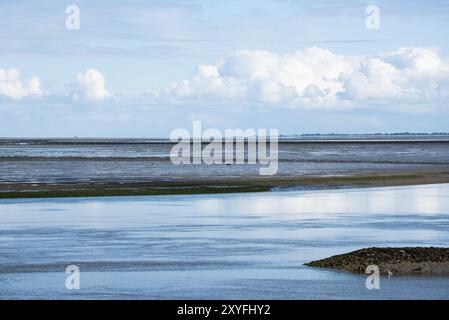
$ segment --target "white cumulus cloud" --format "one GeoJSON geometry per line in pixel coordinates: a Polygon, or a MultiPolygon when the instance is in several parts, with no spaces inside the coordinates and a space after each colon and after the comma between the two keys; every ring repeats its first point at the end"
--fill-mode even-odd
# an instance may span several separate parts
{"type": "Polygon", "coordinates": [[[20,70],[14,68],[10,69],[4,69],[0,68],[0,95],[6,96],[11,98],[15,100],[19,100],[26,97],[37,97],[43,95],[43,91],[41,87],[41,80],[37,77],[32,77],[26,80],[21,80],[20,70]]]}
{"type": "Polygon", "coordinates": [[[382,103],[411,102],[415,103],[443,101],[449,99],[449,60],[436,49],[428,48],[406,47],[384,54],[351,56],[336,54],[328,50],[313,47],[282,55],[266,51],[240,51],[214,65],[200,65],[190,78],[174,83],[158,92],[158,96],[182,101],[215,101],[258,102],[268,105],[278,105],[294,107],[323,107],[356,106],[366,103],[382,103]]]}
{"type": "Polygon", "coordinates": [[[106,83],[105,78],[98,70],[94,69],[90,69],[78,74],[77,78],[78,84],[78,88],[77,93],[75,96],[76,100],[80,96],[85,99],[93,101],[100,101],[110,96],[109,92],[106,88],[105,83],[106,83]]]}

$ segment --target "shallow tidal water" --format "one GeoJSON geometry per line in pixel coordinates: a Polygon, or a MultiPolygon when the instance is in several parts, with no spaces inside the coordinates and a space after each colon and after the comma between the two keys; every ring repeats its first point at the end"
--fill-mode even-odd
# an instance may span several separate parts
{"type": "Polygon", "coordinates": [[[365,286],[366,276],[331,270],[319,269],[303,266],[305,262],[370,246],[449,246],[449,184],[435,185],[318,191],[289,191],[264,193],[91,198],[0,200],[0,299],[362,299],[449,299],[449,277],[427,276],[406,277],[402,276],[381,277],[379,290],[368,290],[365,286]],[[66,277],[65,268],[72,263],[80,267],[80,290],[68,290],[65,286],[66,277]]]}
{"type": "MultiPolygon", "coordinates": [[[[228,166],[224,164],[206,165],[174,165],[170,160],[170,152],[173,145],[167,141],[135,139],[131,140],[104,139],[100,140],[78,139],[51,140],[40,139],[34,140],[0,139],[0,189],[8,191],[8,186],[18,183],[32,184],[39,183],[55,184],[68,182],[73,183],[134,182],[205,180],[212,178],[218,180],[259,177],[260,165],[236,164],[228,166]]],[[[448,136],[443,136],[438,139],[432,136],[422,137],[413,135],[405,139],[398,137],[389,137],[386,142],[383,136],[366,139],[345,137],[328,141],[320,139],[311,139],[291,141],[280,140],[278,154],[278,177],[328,176],[339,176],[375,173],[429,171],[449,171],[449,143],[448,136]]],[[[254,155],[256,150],[252,149],[246,151],[254,155]]]]}

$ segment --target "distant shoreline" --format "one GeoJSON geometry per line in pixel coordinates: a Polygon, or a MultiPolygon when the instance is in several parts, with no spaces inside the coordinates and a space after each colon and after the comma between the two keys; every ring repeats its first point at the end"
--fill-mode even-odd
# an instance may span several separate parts
{"type": "MultiPolygon", "coordinates": [[[[379,134],[307,134],[279,135],[279,143],[337,143],[362,143],[367,142],[380,143],[385,142],[390,143],[413,142],[449,142],[449,133],[391,133],[379,134]]],[[[173,144],[169,138],[118,138],[96,137],[39,137],[35,138],[29,137],[0,137],[0,145],[16,144],[21,145],[34,144],[38,145],[43,144],[55,145],[66,144],[96,144],[100,145],[119,144],[173,144]]]]}
{"type": "Polygon", "coordinates": [[[348,176],[330,176],[268,177],[253,176],[246,178],[214,180],[210,179],[197,179],[173,181],[120,182],[116,182],[62,183],[53,184],[49,183],[7,183],[0,184],[0,199],[39,198],[84,197],[165,195],[184,194],[207,194],[275,191],[298,190],[324,190],[329,189],[379,187],[445,183],[449,183],[449,171],[422,171],[424,172],[394,173],[383,173],[363,174],[348,176]]]}

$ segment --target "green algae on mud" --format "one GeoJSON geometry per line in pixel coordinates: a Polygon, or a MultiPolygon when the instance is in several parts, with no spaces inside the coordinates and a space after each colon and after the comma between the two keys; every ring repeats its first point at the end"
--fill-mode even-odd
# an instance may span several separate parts
{"type": "Polygon", "coordinates": [[[228,178],[220,180],[207,179],[170,181],[124,182],[61,183],[54,184],[32,183],[0,184],[0,198],[6,199],[17,198],[38,198],[71,197],[136,196],[151,195],[200,194],[259,192],[264,192],[272,190],[292,190],[354,188],[409,185],[443,183],[449,183],[449,172],[441,172],[428,171],[424,172],[376,174],[345,176],[312,176],[290,177],[283,176],[271,177],[252,176],[245,179],[241,178],[237,179],[228,178]]]}
{"type": "Polygon", "coordinates": [[[96,188],[57,190],[28,191],[8,192],[0,193],[0,199],[17,198],[50,198],[73,197],[96,197],[119,196],[137,196],[154,195],[199,194],[233,193],[250,192],[257,192],[270,191],[266,188],[260,187],[235,187],[231,186],[227,187],[221,187],[206,186],[202,187],[186,187],[160,188],[156,187],[140,188],[105,188],[96,188]]]}

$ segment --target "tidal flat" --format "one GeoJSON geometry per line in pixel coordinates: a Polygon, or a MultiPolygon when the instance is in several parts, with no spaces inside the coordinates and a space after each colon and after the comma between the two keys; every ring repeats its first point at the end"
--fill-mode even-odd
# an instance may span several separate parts
{"type": "MultiPolygon", "coordinates": [[[[278,173],[272,176],[263,176],[259,174],[260,165],[238,164],[197,165],[193,164],[175,165],[170,161],[170,151],[173,144],[166,140],[154,139],[0,139],[0,198],[86,197],[91,196],[117,196],[222,193],[323,189],[449,183],[449,136],[379,136],[371,135],[354,137],[348,136],[327,138],[323,137],[280,140],[278,152],[278,173]]],[[[256,151],[248,149],[246,155],[256,151]]]]}

